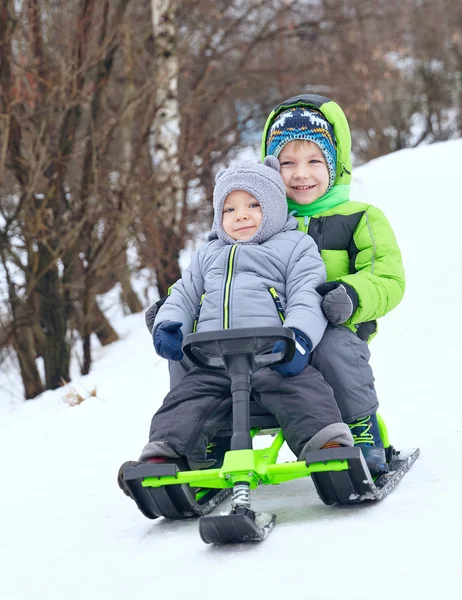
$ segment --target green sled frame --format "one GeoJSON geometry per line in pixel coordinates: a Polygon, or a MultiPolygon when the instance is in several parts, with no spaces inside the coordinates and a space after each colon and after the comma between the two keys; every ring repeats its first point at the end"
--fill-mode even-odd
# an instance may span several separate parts
{"type": "MultiPolygon", "coordinates": [[[[249,492],[262,485],[274,485],[311,476],[320,499],[327,505],[339,504],[350,505],[381,500],[393,489],[419,456],[418,448],[404,455],[396,451],[390,444],[386,426],[381,416],[377,415],[380,432],[386,452],[389,471],[373,480],[359,447],[343,447],[310,452],[304,461],[277,463],[279,452],[284,442],[284,436],[273,415],[250,415],[252,402],[248,398],[246,414],[242,415],[242,396],[240,407],[242,420],[233,412],[233,430],[218,432],[216,439],[231,439],[231,449],[224,453],[222,464],[217,468],[183,471],[175,463],[146,463],[125,469],[124,480],[140,510],[149,518],[165,517],[173,519],[199,516],[199,530],[204,543],[236,543],[264,540],[275,524],[276,515],[254,512],[250,505],[249,492]],[[232,494],[231,512],[227,515],[206,515],[222,501],[232,494]],[[274,435],[271,445],[262,449],[252,449],[252,439],[255,435],[274,435]],[[247,431],[248,441],[242,431],[247,431]],[[235,446],[246,446],[234,450],[235,446]]],[[[242,330],[227,330],[205,334],[191,334],[185,339],[184,348],[186,354],[198,364],[211,368],[222,368],[223,360],[232,379],[233,367],[228,359],[230,355],[239,354],[241,360],[233,369],[242,374],[242,353],[248,358],[249,374],[269,362],[286,362],[293,354],[294,348],[292,332],[286,328],[253,328],[242,330]],[[268,358],[267,348],[274,344],[275,339],[286,341],[286,351],[268,358]],[[205,349],[208,357],[220,355],[222,360],[207,359],[200,349],[205,349]],[[233,347],[232,340],[240,343],[233,347]]]]}

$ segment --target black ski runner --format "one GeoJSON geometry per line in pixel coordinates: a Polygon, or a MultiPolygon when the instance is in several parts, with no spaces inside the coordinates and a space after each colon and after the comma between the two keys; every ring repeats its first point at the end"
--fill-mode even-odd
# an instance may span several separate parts
{"type": "Polygon", "coordinates": [[[243,507],[237,507],[228,514],[224,515],[212,515],[199,518],[199,530],[202,540],[206,543],[217,543],[221,544],[263,541],[269,534],[275,525],[276,515],[268,513],[256,513],[251,509],[243,507]]]}
{"type": "Polygon", "coordinates": [[[372,489],[359,497],[358,502],[374,501],[383,499],[394,489],[399,482],[412,466],[420,454],[420,449],[415,449],[409,453],[399,452],[393,452],[393,457],[389,464],[390,468],[389,472],[382,475],[374,482],[372,489]]]}

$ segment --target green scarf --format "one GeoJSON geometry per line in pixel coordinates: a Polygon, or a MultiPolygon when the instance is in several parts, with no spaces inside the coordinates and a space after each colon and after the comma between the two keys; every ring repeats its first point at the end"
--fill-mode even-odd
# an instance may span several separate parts
{"type": "Polygon", "coordinates": [[[287,199],[289,213],[295,212],[297,216],[311,216],[325,212],[330,209],[349,200],[350,185],[335,185],[331,190],[311,204],[305,205],[301,205],[288,198],[287,199]]]}

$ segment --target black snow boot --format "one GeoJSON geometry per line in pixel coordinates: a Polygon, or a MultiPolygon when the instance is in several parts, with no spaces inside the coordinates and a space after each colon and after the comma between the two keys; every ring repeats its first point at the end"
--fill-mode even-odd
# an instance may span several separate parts
{"type": "Polygon", "coordinates": [[[368,467],[372,476],[376,476],[388,472],[389,468],[386,459],[385,450],[380,435],[376,414],[372,414],[358,419],[349,425],[354,441],[354,445],[360,447],[368,467]]]}

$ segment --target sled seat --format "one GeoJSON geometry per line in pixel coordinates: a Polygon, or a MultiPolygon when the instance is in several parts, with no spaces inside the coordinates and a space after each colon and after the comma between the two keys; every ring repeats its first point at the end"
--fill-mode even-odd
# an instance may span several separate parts
{"type": "MultiPolygon", "coordinates": [[[[281,427],[275,416],[268,412],[255,401],[251,400],[249,405],[250,411],[250,428],[269,429],[277,429],[281,427]]],[[[230,437],[232,434],[232,422],[230,418],[230,421],[223,424],[219,431],[217,432],[215,437],[230,437]]]]}

